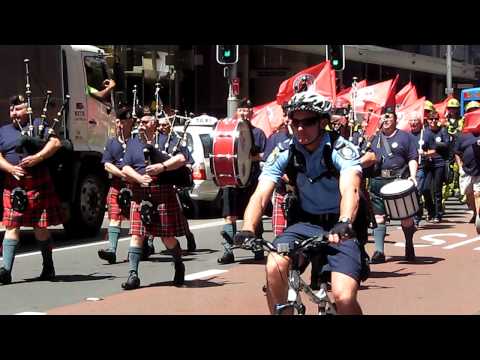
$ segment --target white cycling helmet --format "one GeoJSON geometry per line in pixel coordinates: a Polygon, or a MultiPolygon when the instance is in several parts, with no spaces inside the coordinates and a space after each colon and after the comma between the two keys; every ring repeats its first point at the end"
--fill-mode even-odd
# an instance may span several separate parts
{"type": "Polygon", "coordinates": [[[288,103],[286,104],[285,109],[286,113],[289,118],[292,113],[299,111],[308,111],[323,115],[329,118],[332,110],[332,102],[328,99],[321,95],[313,91],[305,91],[294,94],[288,103]]]}

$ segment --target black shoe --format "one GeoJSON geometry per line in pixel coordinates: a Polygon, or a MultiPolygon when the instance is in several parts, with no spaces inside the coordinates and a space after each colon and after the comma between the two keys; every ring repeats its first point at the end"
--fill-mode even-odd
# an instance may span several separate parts
{"type": "Polygon", "coordinates": [[[254,253],[254,260],[257,261],[261,261],[265,259],[264,252],[263,250],[255,252],[254,253]]]}
{"type": "Polygon", "coordinates": [[[187,249],[189,252],[193,252],[196,250],[196,246],[195,239],[193,233],[190,232],[186,234],[187,244],[187,249]]]}
{"type": "Polygon", "coordinates": [[[12,280],[11,273],[3,267],[1,268],[0,269],[0,283],[5,284],[3,285],[10,284],[12,280]]]}
{"type": "Polygon", "coordinates": [[[234,262],[234,257],[233,253],[231,253],[225,252],[222,257],[217,259],[217,262],[220,264],[229,264],[234,262]]]}
{"type": "Polygon", "coordinates": [[[131,290],[136,289],[140,287],[140,280],[136,271],[130,271],[129,276],[126,282],[122,283],[121,286],[124,290],[131,290]]]}
{"type": "Polygon", "coordinates": [[[184,285],[185,269],[183,262],[176,262],[174,263],[175,269],[175,273],[174,277],[173,282],[175,286],[180,286],[184,285]]]}
{"type": "Polygon", "coordinates": [[[98,255],[100,259],[108,261],[109,264],[115,264],[116,262],[116,254],[110,249],[102,249],[98,251],[98,255]]]}
{"type": "Polygon", "coordinates": [[[376,264],[385,263],[386,258],[385,257],[384,253],[377,251],[376,250],[370,260],[370,264],[376,264]]]}
{"type": "Polygon", "coordinates": [[[44,266],[40,275],[38,278],[38,280],[45,281],[50,281],[54,280],[55,276],[55,270],[53,266],[50,267],[46,267],[44,266]]]}

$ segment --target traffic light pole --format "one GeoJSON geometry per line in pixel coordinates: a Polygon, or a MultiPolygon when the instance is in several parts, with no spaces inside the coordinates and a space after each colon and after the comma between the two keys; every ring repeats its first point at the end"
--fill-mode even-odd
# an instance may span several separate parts
{"type": "Polygon", "coordinates": [[[234,94],[232,85],[232,81],[237,75],[237,64],[234,64],[225,68],[229,69],[228,70],[228,84],[229,92],[227,100],[227,117],[232,118],[235,114],[237,110],[239,101],[238,97],[234,94]]]}
{"type": "Polygon", "coordinates": [[[447,69],[446,83],[446,87],[445,91],[447,96],[453,94],[452,79],[452,47],[451,45],[447,45],[446,54],[446,65],[447,69]]]}

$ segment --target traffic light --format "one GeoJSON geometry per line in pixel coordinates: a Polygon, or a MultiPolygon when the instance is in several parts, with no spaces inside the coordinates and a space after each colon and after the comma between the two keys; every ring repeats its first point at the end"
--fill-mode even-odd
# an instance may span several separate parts
{"type": "Polygon", "coordinates": [[[339,71],[340,71],[344,70],[345,66],[345,58],[344,45],[326,45],[326,59],[330,61],[332,66],[334,70],[339,71]]]}
{"type": "Polygon", "coordinates": [[[239,45],[216,45],[216,59],[219,64],[224,65],[230,65],[238,63],[238,59],[239,45]]]}

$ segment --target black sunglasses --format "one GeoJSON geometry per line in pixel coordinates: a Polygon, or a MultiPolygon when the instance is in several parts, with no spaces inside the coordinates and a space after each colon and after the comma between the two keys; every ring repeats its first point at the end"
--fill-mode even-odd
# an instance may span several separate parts
{"type": "Polygon", "coordinates": [[[307,127],[311,127],[316,124],[320,117],[310,117],[312,118],[302,119],[303,120],[295,119],[291,119],[291,125],[295,128],[297,128],[301,126],[303,128],[307,127]]]}

